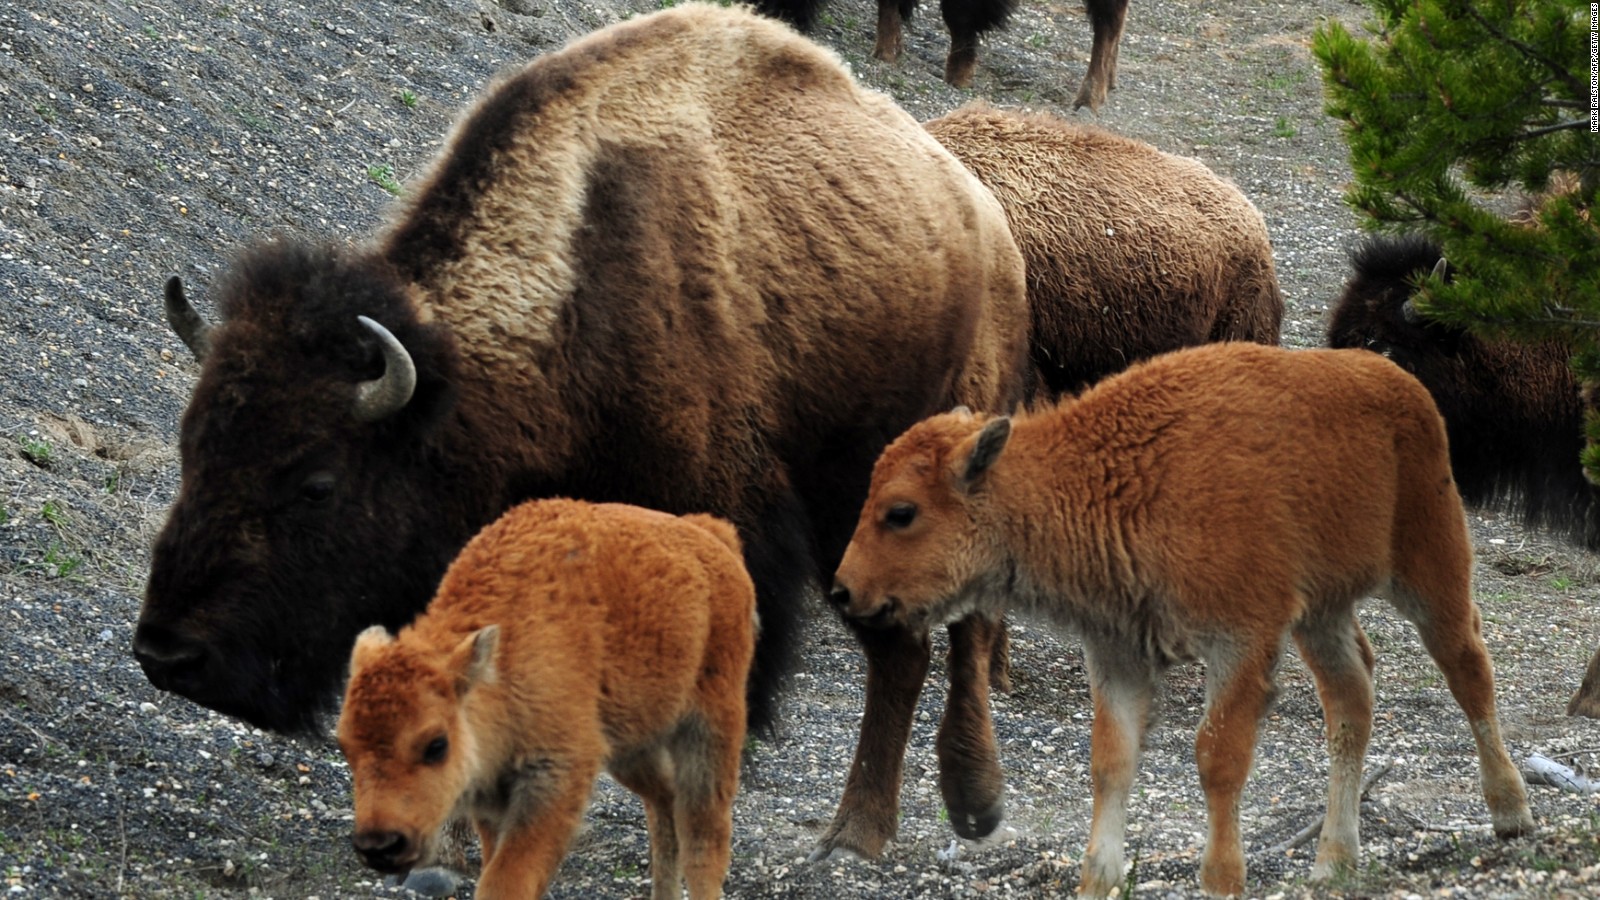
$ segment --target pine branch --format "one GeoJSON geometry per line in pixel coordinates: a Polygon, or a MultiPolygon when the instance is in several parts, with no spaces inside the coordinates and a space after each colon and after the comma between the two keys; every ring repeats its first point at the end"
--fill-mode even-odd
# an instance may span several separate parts
{"type": "Polygon", "coordinates": [[[1569,129],[1589,126],[1589,119],[1564,122],[1531,131],[1510,138],[1514,141],[1526,140],[1569,129]]]}
{"type": "Polygon", "coordinates": [[[1470,3],[1465,6],[1469,16],[1476,20],[1490,35],[1515,48],[1528,57],[1539,62],[1555,74],[1558,80],[1564,83],[1574,96],[1581,96],[1586,92],[1576,76],[1564,66],[1546,56],[1537,49],[1524,43],[1497,29],[1470,3]]]}

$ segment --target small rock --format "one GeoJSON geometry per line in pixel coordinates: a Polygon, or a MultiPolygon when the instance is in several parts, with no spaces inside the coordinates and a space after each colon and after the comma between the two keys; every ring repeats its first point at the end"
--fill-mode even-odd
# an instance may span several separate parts
{"type": "Polygon", "coordinates": [[[147,702],[140,702],[138,709],[141,714],[148,715],[152,715],[157,712],[157,708],[153,703],[147,702]]]}

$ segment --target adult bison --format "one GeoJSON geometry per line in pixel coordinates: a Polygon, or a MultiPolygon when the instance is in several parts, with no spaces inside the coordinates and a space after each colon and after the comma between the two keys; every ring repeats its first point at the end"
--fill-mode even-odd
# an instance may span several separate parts
{"type": "MultiPolygon", "coordinates": [[[[1435,271],[1449,275],[1440,246],[1416,235],[1400,237],[1374,236],[1352,252],[1352,274],[1331,314],[1326,340],[1331,347],[1362,347],[1385,355],[1416,376],[1428,388],[1447,424],[1453,477],[1468,506],[1514,512],[1530,527],[1551,529],[1592,550],[1600,549],[1600,499],[1583,474],[1578,458],[1583,447],[1585,402],[1569,363],[1574,348],[1561,341],[1516,342],[1479,338],[1464,330],[1425,319],[1412,307],[1411,298],[1421,277],[1435,271]]],[[[1582,685],[1569,703],[1568,714],[1600,718],[1600,654],[1594,654],[1582,685]]]]}
{"type": "Polygon", "coordinates": [[[1278,344],[1283,307],[1265,221],[1248,198],[1196,160],[1164,153],[1149,145],[1096,127],[1073,124],[1049,115],[1003,111],[974,103],[923,125],[1000,200],[1026,264],[1034,369],[1051,394],[1074,392],[1147,357],[1204,342],[1238,340],[1278,344]]]}
{"type": "MultiPolygon", "coordinates": [[[[334,698],[354,636],[370,624],[397,630],[424,607],[453,556],[478,529],[522,499],[560,495],[725,516],[739,527],[763,622],[749,694],[754,725],[770,724],[805,606],[846,545],[876,456],[890,438],[923,416],[956,403],[1007,410],[1022,398],[1027,366],[1023,263],[993,196],[888,98],[855,86],[838,59],[775,22],[741,11],[693,4],[613,26],[535,61],[494,89],[458,124],[445,150],[393,223],[367,246],[346,252],[279,242],[247,252],[215,291],[222,321],[206,326],[171,282],[168,314],[203,363],[181,430],[182,487],[158,542],[133,648],[152,683],[268,729],[308,729],[334,698]]],[[[894,833],[901,758],[930,652],[924,637],[875,631],[865,643],[869,671],[862,759],[874,776],[847,793],[839,815],[851,847],[874,853],[894,833]]],[[[989,659],[993,627],[979,621],[951,627],[955,656],[989,659]]],[[[993,745],[949,743],[952,771],[996,772],[993,745]]],[[[950,805],[953,820],[994,825],[999,796],[962,794],[950,805]]],[[[951,704],[967,708],[987,704],[983,678],[956,679],[951,704]]]]}

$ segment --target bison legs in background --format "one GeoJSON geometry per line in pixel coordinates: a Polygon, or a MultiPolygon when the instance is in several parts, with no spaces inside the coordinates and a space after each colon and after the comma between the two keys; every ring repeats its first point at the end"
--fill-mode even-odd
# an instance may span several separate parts
{"type": "Polygon", "coordinates": [[[1580,687],[1572,697],[1566,710],[1566,715],[1600,719],[1600,649],[1597,649],[1590,662],[1580,687]]]}
{"type": "MultiPolygon", "coordinates": [[[[941,0],[941,13],[951,37],[951,46],[946,59],[945,80],[952,85],[960,88],[969,85],[976,70],[980,34],[1005,26],[1014,10],[1018,0],[941,0]]],[[[903,47],[903,24],[912,16],[918,0],[878,0],[878,18],[874,57],[882,61],[895,63],[903,47]]],[[[775,10],[783,4],[778,0],[770,0],[765,4],[775,10]]],[[[781,11],[774,13],[793,22],[792,13],[781,11]]],[[[808,4],[806,0],[799,0],[800,5],[820,6],[820,2],[808,4]]],[[[809,24],[809,20],[799,23],[803,30],[809,24]]]]}
{"type": "Polygon", "coordinates": [[[1075,110],[1087,105],[1096,113],[1104,102],[1108,91],[1115,88],[1116,70],[1121,39],[1125,23],[1129,0],[1085,0],[1093,31],[1091,59],[1083,82],[1074,102],[1075,110]]]}
{"type": "MultiPolygon", "coordinates": [[[[816,862],[845,852],[875,859],[897,831],[903,762],[916,706],[932,656],[929,639],[902,628],[881,629],[851,626],[867,657],[866,701],[857,748],[838,810],[810,858],[816,862]]],[[[989,681],[1004,674],[993,670],[1006,660],[1004,623],[972,616],[949,625],[950,692],[937,740],[941,791],[953,826],[960,836],[974,840],[991,834],[1001,820],[1003,781],[989,710],[989,681]]]]}

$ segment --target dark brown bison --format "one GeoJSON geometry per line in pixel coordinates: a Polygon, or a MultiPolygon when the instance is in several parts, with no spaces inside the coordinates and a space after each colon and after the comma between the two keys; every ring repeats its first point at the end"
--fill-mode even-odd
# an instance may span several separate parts
{"type": "Polygon", "coordinates": [[[1052,394],[1076,391],[1145,357],[1204,342],[1238,340],[1278,344],[1283,310],[1268,233],[1260,213],[1240,191],[1195,160],[1164,153],[1147,144],[1096,127],[1074,124],[1048,115],[1001,111],[975,103],[923,125],[999,199],[1026,263],[1034,368],[1052,394]]]}
{"type": "MultiPolygon", "coordinates": [[[[1353,272],[1330,317],[1326,340],[1331,347],[1362,347],[1385,355],[1413,374],[1429,389],[1447,424],[1453,477],[1467,505],[1518,514],[1527,526],[1554,530],[1592,550],[1600,550],[1600,502],[1578,463],[1584,440],[1584,403],[1581,388],[1569,365],[1574,348],[1562,341],[1519,342],[1482,339],[1463,330],[1422,318],[1410,302],[1419,280],[1431,272],[1449,275],[1440,247],[1427,238],[1376,236],[1365,241],[1352,254],[1353,272]]],[[[1569,704],[1568,714],[1600,717],[1600,652],[1595,653],[1582,686],[1569,704]]]]}
{"type": "MultiPolygon", "coordinates": [[[[1023,264],[995,198],[921,127],[884,96],[858,88],[836,58],[775,21],[699,3],[621,23],[537,60],[496,87],[458,124],[446,149],[387,230],[353,252],[275,242],[245,254],[214,290],[222,320],[206,326],[172,283],[169,315],[203,363],[181,430],[182,487],[158,542],[133,648],[152,683],[272,730],[308,729],[335,697],[355,634],[372,624],[398,630],[424,607],[451,559],[477,530],[523,499],[560,495],[726,517],[739,528],[763,620],[749,691],[753,725],[769,724],[809,597],[844,550],[878,452],[900,429],[953,402],[1007,410],[1021,399],[1028,375],[1023,264]]],[[[875,633],[868,640],[867,722],[877,723],[861,752],[875,778],[846,798],[839,816],[866,849],[893,835],[901,758],[923,673],[903,660],[929,654],[925,638],[875,633]]],[[[956,623],[953,644],[986,660],[996,633],[986,623],[956,623]]],[[[952,819],[993,824],[997,795],[954,802],[952,819]]],[[[951,692],[962,708],[987,704],[987,681],[962,679],[951,692]]],[[[991,748],[959,769],[992,770],[991,748]]]]}

